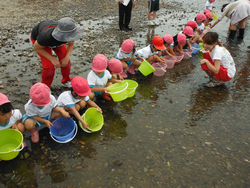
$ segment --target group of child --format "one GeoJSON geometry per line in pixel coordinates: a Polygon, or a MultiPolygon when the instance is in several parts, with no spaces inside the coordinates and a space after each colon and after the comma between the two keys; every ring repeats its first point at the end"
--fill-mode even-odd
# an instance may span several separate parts
{"type": "Polygon", "coordinates": [[[27,130],[31,133],[31,141],[35,143],[39,142],[39,135],[38,128],[44,124],[48,128],[53,125],[52,121],[60,117],[70,118],[72,114],[81,122],[84,128],[89,129],[88,125],[81,117],[78,110],[88,107],[96,107],[101,114],[103,110],[92,100],[96,97],[99,96],[108,101],[112,100],[108,93],[108,86],[122,81],[127,77],[126,73],[135,74],[135,69],[139,67],[144,59],[151,63],[157,61],[165,63],[163,55],[175,56],[175,52],[179,52],[183,54],[183,49],[189,48],[192,51],[191,43],[198,43],[202,42],[205,52],[203,58],[200,62],[201,67],[207,74],[209,78],[209,82],[204,86],[213,87],[221,85],[221,81],[230,81],[234,76],[236,71],[234,61],[230,54],[221,44],[218,39],[218,34],[214,32],[208,32],[202,37],[201,35],[204,29],[205,22],[208,17],[206,16],[211,13],[207,11],[206,13],[199,13],[194,20],[187,22],[187,25],[181,32],[174,36],[167,34],[162,37],[156,36],[152,38],[152,43],[145,47],[137,51],[134,40],[129,39],[125,40],[119,49],[116,57],[108,61],[107,57],[102,54],[98,54],[93,58],[92,65],[92,69],[89,73],[86,79],[79,76],[74,77],[71,82],[72,89],[60,94],[57,100],[51,93],[49,88],[46,84],[40,83],[34,84],[30,89],[30,100],[26,103],[24,107],[26,114],[22,116],[20,110],[13,108],[10,101],[5,94],[0,93],[0,130],[8,128],[16,129],[23,133],[27,130]]]}

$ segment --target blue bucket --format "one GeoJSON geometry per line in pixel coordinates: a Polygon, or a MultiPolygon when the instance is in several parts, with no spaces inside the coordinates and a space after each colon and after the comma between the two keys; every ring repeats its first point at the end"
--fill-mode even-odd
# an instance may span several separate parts
{"type": "Polygon", "coordinates": [[[55,141],[59,141],[59,143],[66,143],[67,141],[71,141],[74,136],[75,136],[74,134],[76,130],[76,124],[73,119],[69,118],[66,118],[62,117],[57,119],[53,122],[53,126],[50,127],[50,131],[51,135],[52,136],[57,140],[55,141]]]}
{"type": "Polygon", "coordinates": [[[201,48],[199,44],[195,43],[191,44],[193,50],[192,54],[196,54],[201,48]]]}

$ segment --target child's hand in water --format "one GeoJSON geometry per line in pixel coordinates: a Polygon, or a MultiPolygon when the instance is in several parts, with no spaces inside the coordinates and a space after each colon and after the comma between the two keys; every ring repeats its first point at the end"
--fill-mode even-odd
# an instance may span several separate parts
{"type": "Polygon", "coordinates": [[[88,130],[89,130],[89,126],[88,125],[85,121],[81,119],[80,121],[81,121],[83,128],[87,129],[88,130]]]}
{"type": "Polygon", "coordinates": [[[44,125],[45,123],[46,127],[51,128],[49,127],[54,125],[49,121],[47,120],[46,119],[44,125]]]}

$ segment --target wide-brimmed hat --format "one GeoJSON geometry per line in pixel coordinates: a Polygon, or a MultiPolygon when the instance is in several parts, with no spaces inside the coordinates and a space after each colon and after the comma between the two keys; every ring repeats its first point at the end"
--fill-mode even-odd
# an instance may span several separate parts
{"type": "Polygon", "coordinates": [[[83,31],[82,29],[77,27],[75,21],[72,19],[68,17],[66,17],[59,20],[58,23],[57,27],[53,30],[52,35],[55,39],[61,42],[66,42],[78,40],[83,35],[83,31]]]}
{"type": "Polygon", "coordinates": [[[42,83],[37,83],[33,85],[30,90],[30,97],[32,101],[33,104],[39,106],[44,106],[50,103],[50,90],[48,86],[46,84],[42,83]]]}

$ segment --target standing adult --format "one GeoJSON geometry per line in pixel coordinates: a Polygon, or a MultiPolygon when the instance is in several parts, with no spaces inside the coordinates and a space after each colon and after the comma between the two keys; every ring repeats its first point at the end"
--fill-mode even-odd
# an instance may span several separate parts
{"type": "Polygon", "coordinates": [[[77,27],[75,21],[69,17],[61,18],[58,22],[50,21],[43,21],[36,25],[33,29],[31,33],[31,40],[33,44],[34,49],[40,57],[43,68],[42,75],[42,81],[40,81],[50,87],[51,83],[52,83],[55,72],[55,68],[61,68],[62,79],[61,82],[65,87],[71,87],[71,82],[72,78],[70,76],[70,70],[71,66],[70,57],[74,45],[74,41],[80,38],[83,34],[83,30],[77,27]],[[52,49],[58,57],[58,60],[52,56],[52,49]]]}
{"type": "Polygon", "coordinates": [[[239,27],[240,26],[238,39],[243,39],[244,35],[245,27],[245,21],[250,18],[250,1],[248,0],[239,0],[229,4],[225,4],[223,5],[221,10],[222,14],[210,28],[212,28],[223,19],[224,15],[225,16],[230,19],[231,19],[230,22],[229,31],[230,29],[229,39],[231,39],[233,40],[235,36],[237,30],[236,29],[237,24],[239,23],[239,27]]]}
{"type": "Polygon", "coordinates": [[[119,0],[119,24],[120,30],[128,31],[129,30],[133,30],[129,25],[131,18],[132,8],[136,7],[135,6],[135,0],[119,0]]]}

